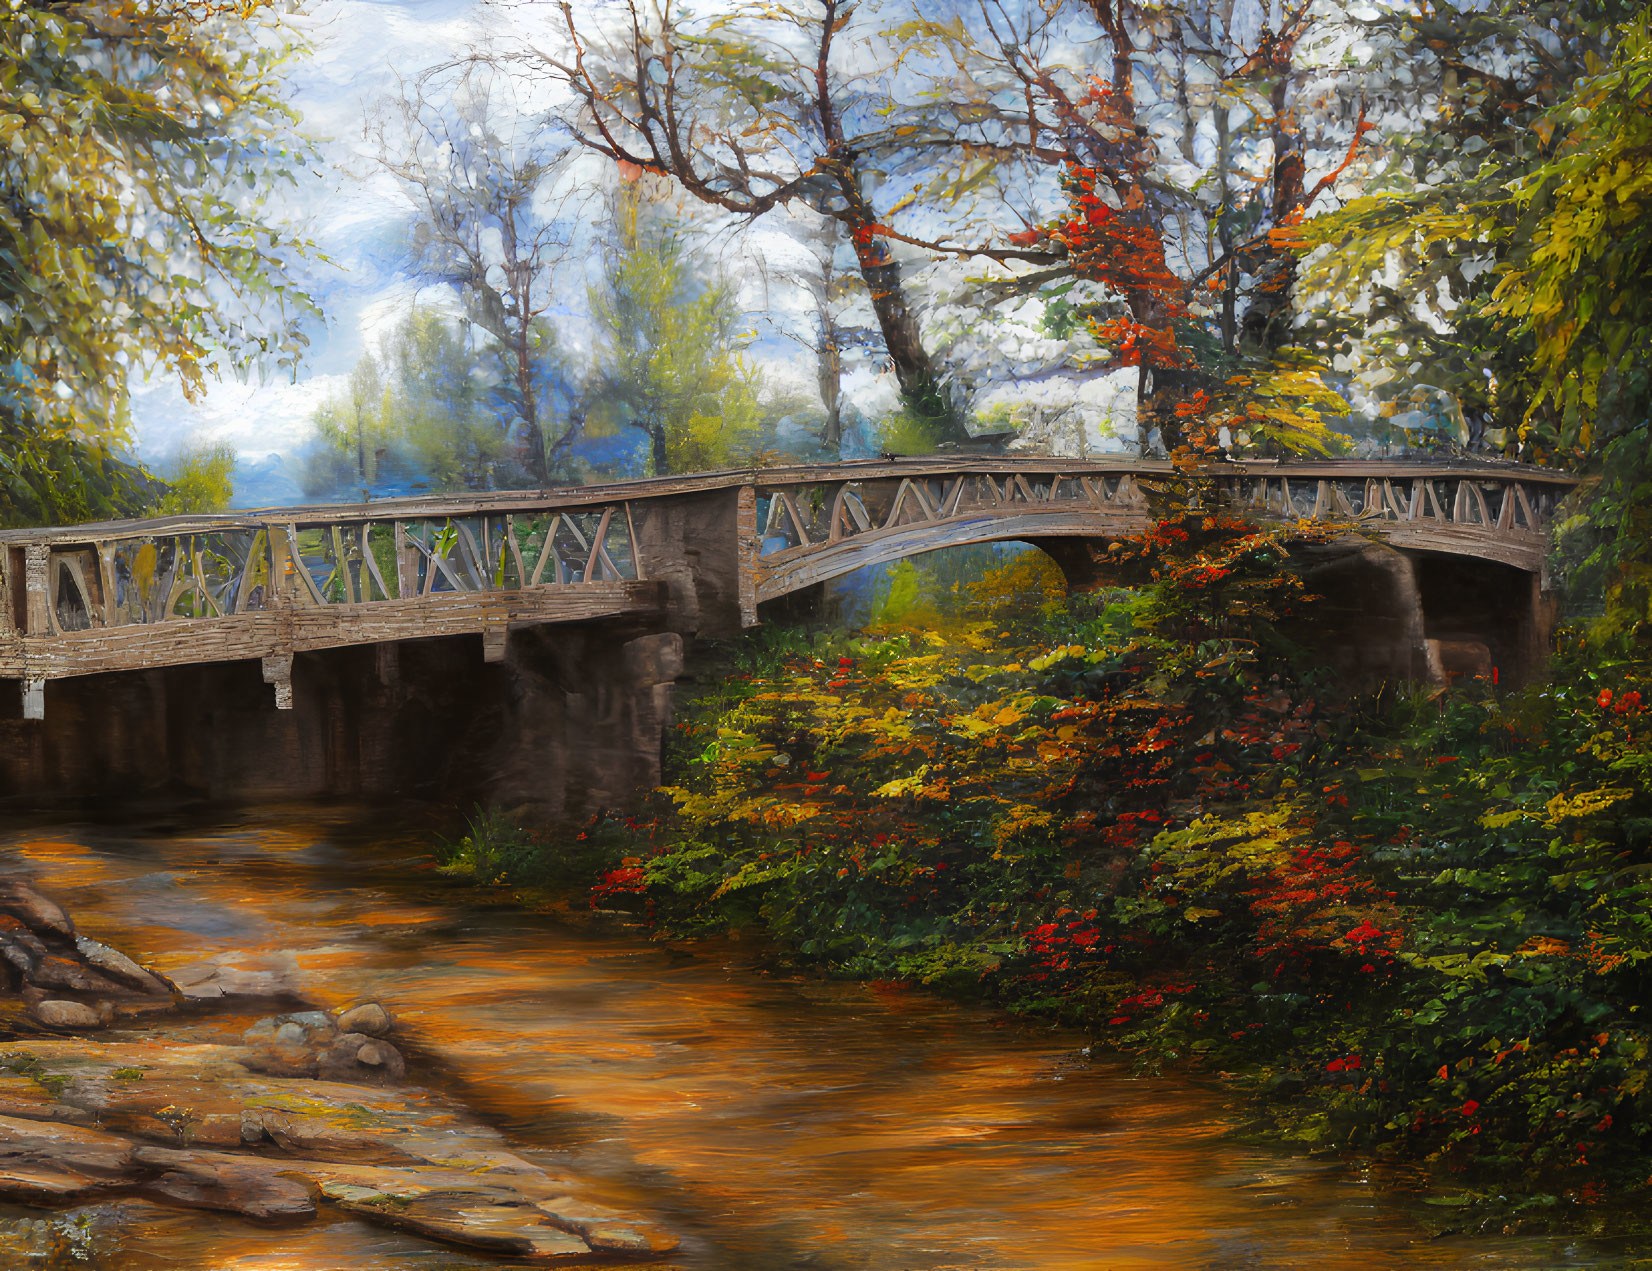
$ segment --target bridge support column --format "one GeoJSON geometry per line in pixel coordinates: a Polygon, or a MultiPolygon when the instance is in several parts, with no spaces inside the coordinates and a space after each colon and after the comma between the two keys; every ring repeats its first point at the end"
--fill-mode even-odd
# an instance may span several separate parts
{"type": "Polygon", "coordinates": [[[275,706],[279,710],[293,710],[292,671],[294,656],[291,652],[268,655],[262,659],[262,679],[274,687],[275,706]]]}
{"type": "Polygon", "coordinates": [[[1304,646],[1319,651],[1328,666],[1353,683],[1400,682],[1433,679],[1426,636],[1423,603],[1414,562],[1407,554],[1385,545],[1351,537],[1293,551],[1308,592],[1319,597],[1303,622],[1284,621],[1284,629],[1304,646]]]}
{"type": "Polygon", "coordinates": [[[1070,537],[1028,540],[1030,544],[1050,557],[1061,570],[1070,591],[1085,589],[1096,582],[1097,572],[1089,538],[1070,537]]]}
{"type": "Polygon", "coordinates": [[[22,717],[27,720],[43,720],[45,716],[44,690],[46,681],[42,678],[29,678],[21,681],[22,709],[22,717]]]}
{"type": "Polygon", "coordinates": [[[666,626],[685,635],[718,638],[731,637],[757,622],[756,565],[759,551],[755,487],[744,486],[683,493],[672,497],[636,502],[634,523],[641,576],[663,582],[666,588],[666,626]]]}

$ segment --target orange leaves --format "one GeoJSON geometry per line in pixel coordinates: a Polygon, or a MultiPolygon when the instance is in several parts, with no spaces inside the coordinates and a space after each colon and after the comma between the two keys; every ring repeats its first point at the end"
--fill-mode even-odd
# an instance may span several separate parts
{"type": "Polygon", "coordinates": [[[1177,417],[1185,420],[1202,415],[1211,402],[1211,395],[1206,391],[1201,389],[1196,391],[1190,398],[1176,404],[1174,411],[1177,417]]]}
{"type": "Polygon", "coordinates": [[[1094,169],[1069,164],[1062,178],[1069,200],[1069,213],[1048,232],[1048,238],[1064,246],[1077,275],[1104,283],[1122,293],[1138,310],[1143,304],[1164,312],[1167,320],[1186,313],[1182,298],[1186,285],[1169,269],[1162,237],[1141,208],[1111,206],[1097,191],[1099,175],[1094,169]]]}
{"type": "Polygon", "coordinates": [[[1151,367],[1178,367],[1188,365],[1189,360],[1177,344],[1173,331],[1145,326],[1124,317],[1119,317],[1092,325],[1092,331],[1099,342],[1114,346],[1114,360],[1120,365],[1145,365],[1151,367]]]}
{"type": "Polygon", "coordinates": [[[880,240],[890,234],[890,227],[874,222],[854,226],[851,232],[851,238],[859,263],[864,267],[877,267],[889,262],[889,251],[887,245],[880,240]]]}

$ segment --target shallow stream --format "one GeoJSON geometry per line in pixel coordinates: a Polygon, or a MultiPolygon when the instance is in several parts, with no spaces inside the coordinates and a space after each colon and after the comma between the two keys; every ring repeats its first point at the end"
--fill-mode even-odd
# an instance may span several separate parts
{"type": "MultiPolygon", "coordinates": [[[[37,825],[0,841],[5,868],[32,874],[93,935],[164,970],[218,955],[248,966],[287,967],[317,1006],[374,996],[394,1009],[413,1078],[443,1088],[501,1128],[526,1155],[593,1180],[589,1197],[658,1217],[684,1240],[668,1265],[690,1271],[986,1271],[1078,1271],[1482,1268],[1503,1271],[1632,1265],[1629,1251],[1541,1237],[1431,1237],[1357,1170],[1235,1143],[1220,1089],[1179,1079],[1134,1079],[1118,1064],[1084,1059],[1081,1038],[902,990],[775,976],[738,943],[661,946],[634,930],[590,930],[500,904],[432,872],[414,834],[382,830],[363,809],[277,809],[216,821],[37,825]]],[[[254,1271],[383,1271],[516,1265],[434,1246],[339,1216],[281,1231],[133,1202],[81,1214],[92,1266],[130,1271],[177,1267],[254,1271]]]]}

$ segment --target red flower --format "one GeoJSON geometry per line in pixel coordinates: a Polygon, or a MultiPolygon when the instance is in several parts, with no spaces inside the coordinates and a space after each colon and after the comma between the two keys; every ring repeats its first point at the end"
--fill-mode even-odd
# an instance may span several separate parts
{"type": "Polygon", "coordinates": [[[1469,1100],[1462,1106],[1461,1113],[1464,1117],[1471,1117],[1476,1113],[1480,1105],[1476,1100],[1469,1100]]]}
{"type": "Polygon", "coordinates": [[[1596,698],[1597,704],[1602,709],[1608,708],[1611,704],[1613,696],[1611,689],[1603,689],[1596,698]]]}

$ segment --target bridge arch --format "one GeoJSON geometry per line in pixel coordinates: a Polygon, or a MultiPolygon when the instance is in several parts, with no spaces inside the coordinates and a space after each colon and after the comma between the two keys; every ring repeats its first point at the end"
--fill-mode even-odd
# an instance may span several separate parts
{"type": "Polygon", "coordinates": [[[901,526],[882,533],[865,535],[792,555],[763,569],[757,589],[758,602],[767,602],[847,575],[865,567],[889,564],[942,549],[989,543],[1020,542],[1045,552],[1061,569],[1071,585],[1082,581],[1088,553],[1084,545],[1091,540],[1111,541],[1143,532],[1146,515],[1099,512],[1059,516],[1045,515],[978,517],[936,526],[901,526]]]}

